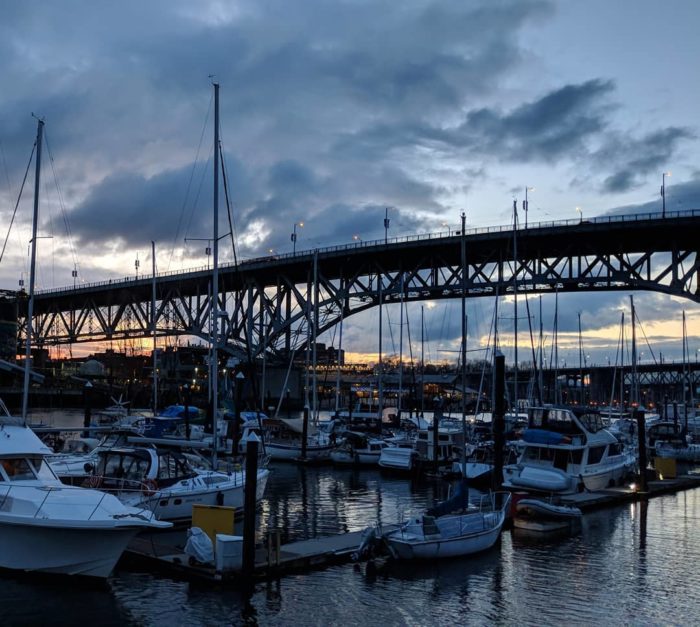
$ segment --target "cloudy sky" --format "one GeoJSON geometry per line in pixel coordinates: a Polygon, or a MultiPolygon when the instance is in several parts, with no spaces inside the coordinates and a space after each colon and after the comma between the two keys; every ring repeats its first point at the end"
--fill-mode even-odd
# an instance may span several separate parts
{"type": "MultiPolygon", "coordinates": [[[[149,272],[151,239],[157,241],[159,272],[206,264],[204,238],[211,236],[212,74],[221,85],[222,134],[239,253],[243,258],[291,250],[290,232],[299,221],[297,250],[382,237],[385,207],[390,207],[390,237],[441,230],[443,223],[457,226],[462,209],[473,227],[508,223],[513,200],[531,186],[529,221],[560,219],[602,215],[611,211],[659,210],[662,172],[669,171],[667,205],[670,210],[700,208],[699,126],[700,79],[694,63],[700,56],[697,32],[700,8],[694,0],[674,0],[662,7],[657,1],[437,0],[303,0],[96,2],[65,0],[61,2],[4,2],[0,27],[0,208],[4,243],[36,130],[32,113],[45,118],[47,138],[43,174],[38,287],[70,285],[74,267],[81,283],[134,274],[135,258],[149,272]]],[[[579,312],[591,359],[613,358],[620,311],[628,306],[628,294],[560,297],[560,331],[577,333],[579,312]]],[[[639,313],[657,350],[680,357],[681,311],[687,309],[693,353],[700,347],[700,313],[696,305],[648,293],[638,296],[639,313]]],[[[0,262],[0,288],[14,289],[28,270],[32,174],[0,262]]],[[[459,343],[459,314],[441,302],[425,306],[433,357],[459,343]]],[[[378,350],[364,329],[375,323],[370,313],[349,324],[347,349],[361,354],[378,350]]],[[[473,338],[486,336],[494,303],[472,302],[469,307],[473,338]]],[[[408,310],[413,339],[419,335],[420,305],[408,310]]],[[[543,320],[551,335],[552,299],[545,300],[543,320]]],[[[222,245],[224,261],[231,246],[222,245]]]]}

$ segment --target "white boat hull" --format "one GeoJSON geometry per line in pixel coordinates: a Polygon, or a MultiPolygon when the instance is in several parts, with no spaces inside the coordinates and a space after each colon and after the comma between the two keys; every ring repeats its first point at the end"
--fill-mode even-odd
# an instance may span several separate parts
{"type": "MultiPolygon", "coordinates": [[[[295,461],[301,458],[302,452],[300,444],[288,444],[272,443],[268,442],[265,446],[266,453],[270,456],[270,459],[278,461],[295,461]]],[[[320,446],[310,445],[306,449],[306,459],[315,461],[330,460],[330,454],[333,449],[332,445],[324,445],[320,446]]]]}
{"type": "MultiPolygon", "coordinates": [[[[192,518],[193,505],[223,506],[232,507],[238,512],[242,512],[245,500],[245,478],[220,484],[215,489],[209,488],[198,490],[187,490],[175,488],[159,490],[148,496],[139,493],[122,499],[126,504],[149,509],[159,520],[174,521],[192,518]]],[[[257,473],[256,496],[256,502],[260,501],[263,497],[270,471],[261,468],[257,473]]]]}
{"type": "Polygon", "coordinates": [[[390,470],[409,471],[413,469],[417,453],[412,448],[394,447],[385,447],[382,451],[377,464],[382,468],[390,470]]]}
{"type": "Polygon", "coordinates": [[[139,529],[134,527],[90,528],[71,528],[59,527],[52,524],[27,524],[27,520],[19,523],[7,521],[0,516],[0,567],[13,570],[68,575],[75,575],[106,578],[112,571],[128,543],[139,529]]]}
{"type": "Polygon", "coordinates": [[[387,542],[393,555],[399,559],[431,559],[463,556],[487,550],[495,544],[501,530],[501,526],[466,538],[457,538],[441,540],[426,540],[419,542],[413,542],[396,538],[387,538],[387,542]]]}

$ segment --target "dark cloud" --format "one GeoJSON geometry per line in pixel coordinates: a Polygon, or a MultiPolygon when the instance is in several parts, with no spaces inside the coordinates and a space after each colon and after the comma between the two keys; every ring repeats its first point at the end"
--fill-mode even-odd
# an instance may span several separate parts
{"type": "Polygon", "coordinates": [[[660,171],[673,161],[679,145],[683,140],[693,139],[695,135],[689,128],[669,127],[649,134],[639,139],[631,138],[626,136],[616,135],[607,139],[604,146],[593,155],[595,162],[615,172],[604,180],[602,188],[604,192],[618,193],[627,191],[645,183],[648,174],[660,171]]]}

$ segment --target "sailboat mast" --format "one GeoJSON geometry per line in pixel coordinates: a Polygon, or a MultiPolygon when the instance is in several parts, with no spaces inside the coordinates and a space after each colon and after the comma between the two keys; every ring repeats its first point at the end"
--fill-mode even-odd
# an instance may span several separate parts
{"type": "Polygon", "coordinates": [[[220,142],[219,133],[219,84],[214,82],[215,102],[214,135],[214,164],[213,219],[213,274],[212,297],[212,313],[213,317],[212,334],[212,362],[211,366],[212,414],[213,441],[212,460],[215,468],[217,461],[218,415],[218,322],[219,318],[218,301],[218,254],[219,232],[219,218],[218,214],[219,202],[219,146],[220,142]]]}
{"type": "Polygon", "coordinates": [[[380,273],[378,274],[379,302],[379,336],[378,341],[379,345],[378,364],[378,416],[381,424],[383,408],[383,394],[384,396],[383,379],[382,336],[383,330],[382,326],[383,320],[383,279],[380,273]]]}
{"type": "Polygon", "coordinates": [[[466,241],[465,237],[466,221],[466,214],[462,211],[461,218],[461,301],[461,375],[462,401],[461,406],[463,443],[461,450],[462,476],[466,479],[466,451],[467,439],[466,416],[466,371],[467,337],[466,298],[466,241]]]}
{"type": "Polygon", "coordinates": [[[34,200],[32,232],[29,295],[26,332],[25,343],[25,363],[22,408],[22,418],[25,425],[27,420],[31,359],[31,350],[33,334],[33,318],[37,235],[40,182],[41,159],[42,149],[44,120],[38,119],[36,144],[37,148],[36,160],[34,200]]]}
{"type": "Polygon", "coordinates": [[[156,273],[155,250],[155,242],[152,240],[152,288],[151,311],[152,334],[153,344],[153,352],[152,356],[153,362],[153,414],[156,415],[158,406],[158,388],[157,365],[156,338],[157,340],[156,327],[156,273]]]}
{"type": "Polygon", "coordinates": [[[319,321],[319,309],[318,305],[319,295],[318,268],[318,249],[315,249],[313,260],[313,305],[314,307],[312,344],[312,377],[313,393],[312,397],[313,407],[313,416],[314,424],[317,424],[319,419],[317,373],[317,337],[319,321]]]}
{"type": "MultiPolygon", "coordinates": [[[[341,312],[339,332],[339,340],[337,356],[336,390],[335,391],[335,415],[338,415],[340,407],[341,365],[343,331],[343,324],[345,309],[345,299],[343,296],[343,303],[341,306],[341,312]]],[[[342,284],[342,278],[341,280],[341,286],[342,284]]]]}
{"type": "Polygon", "coordinates": [[[404,306],[405,276],[403,271],[401,275],[400,288],[401,292],[400,297],[400,327],[399,350],[398,388],[397,409],[398,416],[400,420],[402,408],[403,382],[403,335],[404,313],[404,306]]]}
{"type": "Polygon", "coordinates": [[[634,305],[633,296],[630,294],[632,334],[632,354],[631,358],[632,362],[632,375],[631,398],[632,403],[638,406],[639,399],[637,373],[636,335],[636,315],[634,305]]]}
{"type": "Polygon", "coordinates": [[[425,360],[424,351],[424,307],[425,306],[421,305],[421,377],[420,375],[421,382],[420,405],[420,414],[421,418],[424,417],[424,377],[425,367],[424,358],[425,360]]]}
{"type": "Polygon", "coordinates": [[[517,417],[518,409],[518,324],[517,273],[517,207],[517,200],[513,200],[513,262],[514,266],[513,277],[514,303],[514,411],[517,417]]]}

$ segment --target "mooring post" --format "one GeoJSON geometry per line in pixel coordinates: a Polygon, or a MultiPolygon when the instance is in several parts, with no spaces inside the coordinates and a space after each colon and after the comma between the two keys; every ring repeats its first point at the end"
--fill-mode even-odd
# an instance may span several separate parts
{"type": "Polygon", "coordinates": [[[245,482],[244,507],[243,545],[242,568],[244,580],[248,581],[253,575],[255,564],[256,500],[259,438],[255,433],[251,433],[246,442],[245,482]]]}
{"type": "Polygon", "coordinates": [[[301,459],[305,461],[307,454],[308,427],[309,413],[309,407],[307,404],[304,408],[303,413],[302,441],[301,444],[301,459]]]}
{"type": "Polygon", "coordinates": [[[84,398],[84,419],[83,423],[86,430],[83,433],[83,437],[88,438],[90,435],[88,428],[90,427],[91,419],[92,389],[92,385],[89,380],[85,385],[83,390],[84,398]]]}
{"type": "Polygon", "coordinates": [[[494,436],[494,471],[492,477],[492,490],[496,491],[501,489],[503,481],[503,464],[505,415],[505,356],[499,352],[494,356],[494,375],[495,379],[494,394],[493,428],[494,436]]]}
{"type": "Polygon", "coordinates": [[[633,416],[636,420],[638,436],[638,448],[640,483],[639,490],[642,494],[647,492],[647,481],[646,477],[647,457],[645,419],[645,412],[636,407],[633,409],[633,416]]]}
{"type": "Polygon", "coordinates": [[[433,433],[433,441],[432,445],[433,453],[433,459],[434,471],[437,473],[439,469],[439,424],[442,417],[442,398],[436,396],[436,407],[434,412],[432,429],[433,433]]]}

